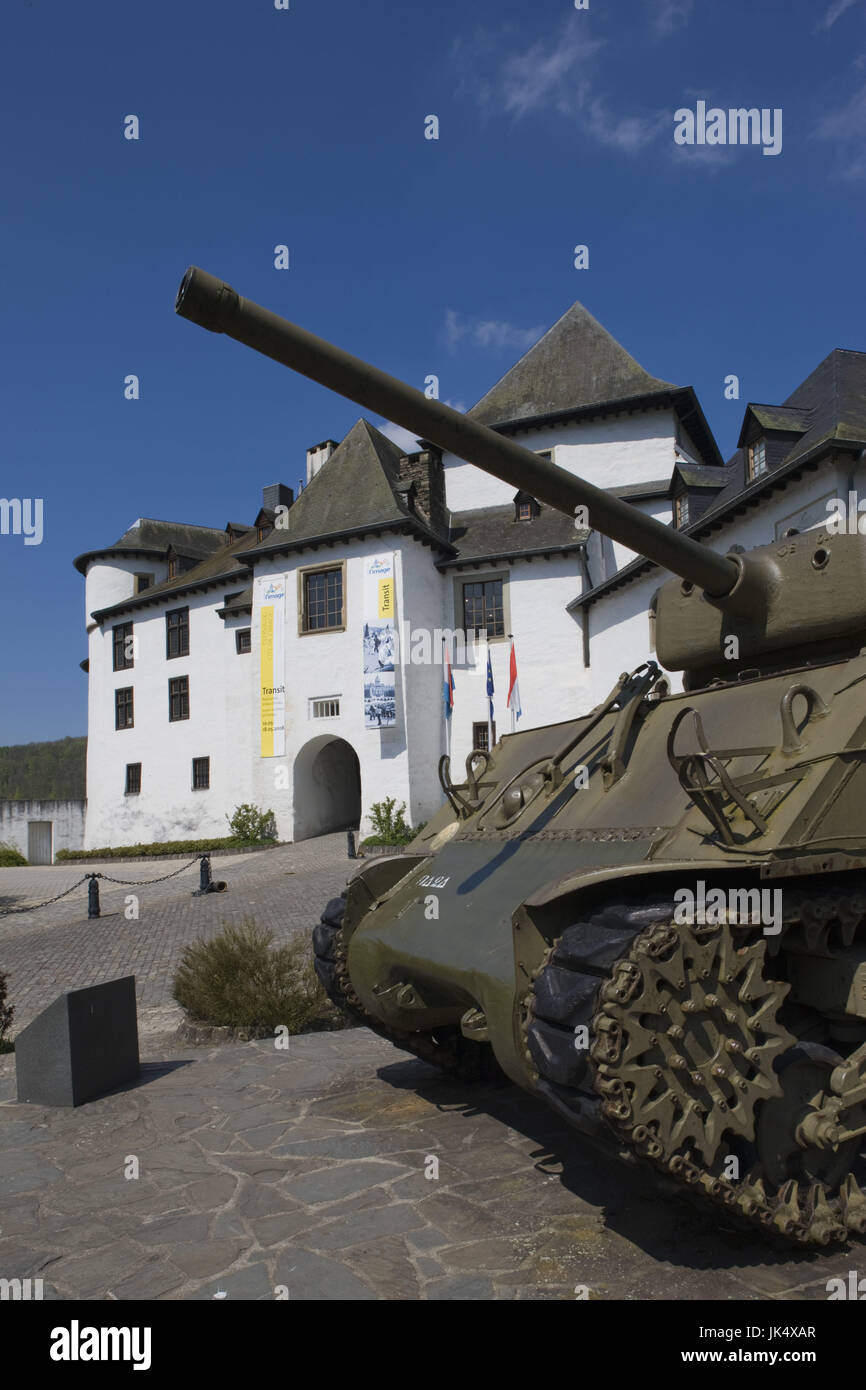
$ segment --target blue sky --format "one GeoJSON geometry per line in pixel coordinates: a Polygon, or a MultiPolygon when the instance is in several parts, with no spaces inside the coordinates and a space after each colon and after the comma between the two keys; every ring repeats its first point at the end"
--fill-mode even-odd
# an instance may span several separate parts
{"type": "Polygon", "coordinates": [[[148,0],[148,4],[7,0],[2,15],[3,198],[0,207],[3,336],[1,497],[44,498],[44,542],[0,535],[0,745],[87,731],[83,581],[71,565],[75,554],[112,543],[138,515],[217,525],[254,518],[264,483],[298,484],[308,444],[347,432],[360,410],[231,342],[175,318],[173,296],[187,263],[202,265],[254,299],[419,386],[435,372],[443,398],[466,409],[578,298],[650,372],[695,387],[725,457],[733,450],[746,401],[779,401],[834,347],[866,349],[863,311],[866,168],[866,0],[725,0],[591,0],[587,11],[565,0],[441,0],[431,5],[381,0],[295,0],[282,12],[269,0],[148,0]],[[753,147],[677,148],[673,112],[698,103],[783,110],[783,150],[774,158],[753,147]],[[123,400],[125,374],[140,376],[141,400],[123,400]],[[590,246],[590,269],[574,270],[573,246],[590,246]],[[740,376],[741,400],[724,400],[726,374],[740,376]],[[290,246],[291,269],[274,269],[274,245],[290,246]],[[126,115],[140,117],[140,140],[122,138],[126,115]],[[440,140],[424,140],[426,115],[439,116],[440,140]]]}

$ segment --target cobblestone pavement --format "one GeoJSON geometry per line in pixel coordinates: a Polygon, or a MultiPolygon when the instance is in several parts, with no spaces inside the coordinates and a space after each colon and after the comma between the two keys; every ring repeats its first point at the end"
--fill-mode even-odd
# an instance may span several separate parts
{"type": "Polygon", "coordinates": [[[9,976],[9,1002],[15,1006],[14,1030],[18,1031],[61,992],[135,973],[142,1031],[150,1031],[150,1009],[161,1026],[166,1006],[171,1005],[171,982],[184,946],[199,936],[215,936],[224,925],[252,917],[280,939],[313,926],[327,900],[341,890],[358,865],[348,859],[344,832],[252,854],[212,856],[213,878],[227,882],[228,892],[196,898],[191,893],[199,884],[198,864],[166,882],[150,882],[178,869],[184,861],[87,863],[36,868],[0,869],[0,909],[43,901],[70,887],[86,872],[100,871],[117,878],[133,880],[142,887],[100,883],[101,918],[88,921],[86,885],[52,907],[0,917],[0,968],[9,976]],[[139,920],[125,918],[128,894],[138,897],[139,920]]]}
{"type": "Polygon", "coordinates": [[[197,1049],[170,1044],[149,1055],[140,1084],[73,1111],[15,1104],[12,1057],[0,1058],[0,1278],[43,1278],[46,1299],[292,1299],[525,1300],[605,1299],[688,1300],[825,1300],[827,1280],[857,1266],[856,1251],[802,1254],[749,1232],[722,1231],[678,1199],[661,1199],[639,1176],[592,1156],[545,1107],[507,1084],[474,1087],[440,1078],[431,1068],[362,1029],[297,1037],[282,1053],[270,1041],[197,1049]],[[124,1177],[134,1156],[139,1177],[124,1177]]]}

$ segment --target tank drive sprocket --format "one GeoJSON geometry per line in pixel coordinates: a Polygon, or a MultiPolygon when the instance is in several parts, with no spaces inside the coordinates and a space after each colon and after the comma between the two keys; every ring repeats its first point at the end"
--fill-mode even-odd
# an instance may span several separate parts
{"type": "Polygon", "coordinates": [[[457,1027],[439,1029],[431,1033],[411,1033],[390,1029],[368,1013],[352,987],[346,960],[346,946],[342,930],[348,897],[345,893],[328,902],[312,935],[315,970],[329,998],[348,1017],[399,1047],[460,1080],[472,1082],[499,1079],[502,1074],[491,1048],[488,1044],[465,1039],[457,1027]]]}
{"type": "MultiPolygon", "coordinates": [[[[681,924],[674,921],[673,904],[656,903],[610,908],[566,930],[550,951],[527,1002],[525,1036],[543,1088],[553,1089],[558,1106],[581,1110],[595,1091],[601,1114],[621,1145],[698,1196],[722,1204],[739,1218],[805,1244],[824,1244],[866,1231],[866,1201],[857,1183],[860,1141],[810,1143],[840,1102],[831,1089],[844,1060],[830,1048],[794,1037],[780,1018],[790,986],[768,969],[767,942],[758,928],[726,924],[681,924]]],[[[830,916],[827,905],[804,899],[799,918],[786,922],[786,931],[797,930],[803,917],[830,916]]]]}

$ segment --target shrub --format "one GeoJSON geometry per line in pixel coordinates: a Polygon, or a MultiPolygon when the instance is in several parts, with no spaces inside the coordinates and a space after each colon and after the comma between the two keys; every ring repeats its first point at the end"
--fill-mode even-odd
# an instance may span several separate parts
{"type": "Polygon", "coordinates": [[[277,840],[277,831],[274,813],[270,810],[265,811],[249,802],[236,807],[233,817],[226,816],[233,836],[247,843],[260,843],[277,840]]]}
{"type": "Polygon", "coordinates": [[[4,841],[0,841],[0,867],[7,867],[26,866],[28,862],[26,858],[12,845],[4,841]]]}
{"type": "Polygon", "coordinates": [[[230,925],[209,941],[200,939],[185,948],[173,983],[173,996],[194,1021],[248,1029],[263,1036],[271,1034],[282,1024],[292,1034],[313,1029],[347,1026],[344,1017],[328,1000],[316,976],[308,938],[299,937],[273,949],[273,935],[248,918],[238,926],[230,925]]]}
{"type": "Polygon", "coordinates": [[[376,833],[363,841],[364,844],[401,845],[409,842],[417,832],[408,825],[404,815],[406,808],[405,802],[400,803],[400,807],[396,807],[396,798],[388,797],[381,802],[375,803],[370,808],[370,817],[376,833]]]}
{"type": "Polygon", "coordinates": [[[13,1047],[11,1041],[6,1039],[5,1035],[13,1020],[14,1012],[14,1007],[7,1003],[7,976],[0,971],[0,1053],[12,1051],[13,1047]]]}

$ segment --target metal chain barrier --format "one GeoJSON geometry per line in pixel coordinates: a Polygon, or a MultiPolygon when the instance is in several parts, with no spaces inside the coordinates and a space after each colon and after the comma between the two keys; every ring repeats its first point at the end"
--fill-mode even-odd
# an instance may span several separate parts
{"type": "Polygon", "coordinates": [[[70,887],[52,898],[40,903],[0,909],[0,917],[36,911],[51,905],[67,897],[84,884],[88,882],[88,918],[100,917],[98,880],[119,885],[140,887],[165,882],[178,876],[196,864],[200,864],[200,887],[192,896],[200,896],[213,891],[225,891],[225,883],[216,884],[211,880],[210,855],[197,856],[170,873],[146,880],[124,880],[99,872],[88,873],[70,887]]]}
{"type": "Polygon", "coordinates": [[[175,877],[200,861],[203,856],[197,856],[190,861],[171,873],[155,878],[147,880],[124,880],[112,877],[103,873],[98,873],[94,876],[108,882],[131,886],[144,886],[151,883],[160,883],[175,877]]]}
{"type": "Polygon", "coordinates": [[[88,880],[92,875],[86,875],[70,888],[52,898],[42,903],[25,906],[6,908],[0,908],[0,916],[10,915],[24,913],[46,907],[66,897],[88,880]]]}

